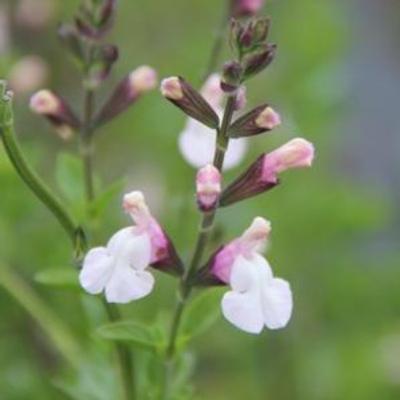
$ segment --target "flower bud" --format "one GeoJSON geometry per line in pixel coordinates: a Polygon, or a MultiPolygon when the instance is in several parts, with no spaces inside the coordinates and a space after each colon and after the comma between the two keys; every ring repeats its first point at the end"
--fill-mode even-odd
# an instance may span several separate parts
{"type": "Polygon", "coordinates": [[[235,61],[232,61],[225,64],[223,68],[223,72],[221,82],[221,88],[224,92],[229,93],[236,92],[239,86],[241,81],[242,69],[241,64],[235,61]]]}
{"type": "Polygon", "coordinates": [[[130,106],[144,93],[156,87],[157,83],[157,74],[155,70],[147,66],[141,66],[133,71],[119,83],[111,96],[99,113],[95,120],[95,125],[98,126],[106,123],[117,116],[124,111],[130,106]]]}
{"type": "Polygon", "coordinates": [[[39,29],[45,28],[54,16],[56,10],[55,7],[55,3],[51,0],[22,0],[18,2],[16,13],[16,20],[19,24],[23,26],[34,30],[39,29]]]}
{"type": "Polygon", "coordinates": [[[267,39],[271,22],[269,18],[258,18],[251,21],[246,26],[242,28],[237,37],[237,42],[239,47],[242,51],[246,51],[265,42],[267,39]]]}
{"type": "Polygon", "coordinates": [[[210,211],[216,208],[221,190],[221,175],[218,169],[210,164],[209,164],[199,170],[197,176],[196,182],[197,196],[197,200],[200,211],[206,212],[210,211]]]}
{"type": "Polygon", "coordinates": [[[288,169],[306,167],[311,167],[314,157],[314,146],[309,142],[301,138],[296,138],[270,153],[261,155],[244,173],[224,190],[220,199],[220,205],[223,207],[256,195],[269,190],[279,184],[278,174],[288,169]]]}
{"type": "Polygon", "coordinates": [[[113,45],[105,44],[97,48],[93,55],[93,62],[88,73],[88,77],[85,83],[89,88],[95,89],[105,80],[106,80],[110,73],[113,65],[117,61],[119,56],[119,52],[117,47],[113,45]]]}
{"type": "Polygon", "coordinates": [[[264,4],[264,0],[231,0],[232,14],[232,16],[237,17],[253,16],[254,15],[258,13],[262,8],[264,4]]]}
{"type": "Polygon", "coordinates": [[[276,45],[272,44],[263,44],[258,46],[256,50],[246,54],[243,58],[244,75],[244,79],[246,80],[255,75],[259,73],[267,67],[272,62],[275,57],[276,51],[276,45]]]}
{"type": "Polygon", "coordinates": [[[163,80],[161,84],[161,94],[178,107],[183,110],[185,114],[199,121],[210,128],[215,129],[219,127],[219,117],[210,105],[199,92],[198,92],[181,77],[171,77],[163,80]]]}
{"type": "Polygon", "coordinates": [[[257,135],[262,133],[273,129],[281,124],[281,119],[279,114],[266,104],[264,104],[252,110],[235,121],[230,127],[228,131],[230,137],[235,138],[257,135]]]}
{"type": "Polygon", "coordinates": [[[30,109],[37,114],[45,116],[59,131],[61,136],[70,136],[65,133],[70,131],[70,129],[79,129],[80,125],[80,121],[75,115],[65,100],[49,90],[41,90],[33,95],[30,100],[30,109]]]}

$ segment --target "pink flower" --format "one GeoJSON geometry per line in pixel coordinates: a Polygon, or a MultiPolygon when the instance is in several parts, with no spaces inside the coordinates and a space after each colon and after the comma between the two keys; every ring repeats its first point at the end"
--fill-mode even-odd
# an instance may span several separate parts
{"type": "Polygon", "coordinates": [[[251,16],[257,14],[262,8],[264,4],[264,0],[232,0],[233,17],[234,16],[238,17],[243,16],[251,16]]]}

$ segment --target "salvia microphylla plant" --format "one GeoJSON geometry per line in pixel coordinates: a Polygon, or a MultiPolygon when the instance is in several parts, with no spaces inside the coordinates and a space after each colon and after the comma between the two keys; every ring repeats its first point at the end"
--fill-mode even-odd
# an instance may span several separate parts
{"type": "MultiPolygon", "coordinates": [[[[171,239],[148,207],[143,193],[137,190],[124,194],[122,206],[134,223],[116,232],[105,246],[91,247],[89,243],[92,213],[91,205],[97,196],[93,178],[93,141],[97,129],[116,117],[157,84],[156,72],[148,66],[139,66],[123,78],[102,106],[96,110],[94,102],[96,91],[107,78],[118,58],[118,48],[106,41],[114,20],[116,0],[85,0],[72,24],[60,25],[59,38],[74,57],[82,73],[82,84],[84,91],[84,107],[80,116],[61,96],[50,90],[41,90],[31,97],[30,106],[34,112],[47,118],[64,140],[77,140],[83,165],[88,213],[85,222],[79,223],[29,166],[15,139],[11,106],[12,94],[2,85],[0,116],[1,137],[6,151],[17,172],[39,198],[54,214],[71,238],[79,271],[79,283],[88,294],[102,296],[111,322],[117,327],[119,316],[116,304],[125,304],[148,296],[154,290],[155,280],[152,270],[168,273],[177,279],[178,301],[171,323],[157,352],[166,369],[164,383],[160,383],[160,398],[174,398],[172,385],[175,360],[183,346],[179,336],[186,309],[195,288],[207,291],[214,286],[227,287],[220,299],[222,314],[234,326],[248,333],[259,334],[264,328],[277,329],[285,327],[290,319],[293,305],[291,289],[288,282],[275,276],[263,254],[271,232],[271,222],[260,216],[256,217],[239,236],[206,255],[206,251],[218,210],[270,190],[279,184],[281,173],[289,169],[311,166],[314,156],[314,145],[301,138],[295,138],[272,152],[262,154],[232,182],[223,183],[223,171],[239,164],[252,137],[269,132],[281,124],[281,116],[266,102],[246,112],[246,82],[264,71],[275,58],[276,46],[268,42],[270,19],[256,16],[263,4],[260,0],[229,0],[230,42],[235,57],[224,64],[221,75],[213,71],[219,53],[216,45],[203,88],[199,92],[181,76],[164,78],[161,83],[161,94],[189,117],[179,140],[179,147],[184,158],[198,169],[195,185],[201,223],[191,259],[187,262],[181,258],[171,239]]],[[[131,349],[120,343],[109,324],[108,338],[114,339],[121,370],[121,396],[127,400],[135,397],[131,349]]]]}

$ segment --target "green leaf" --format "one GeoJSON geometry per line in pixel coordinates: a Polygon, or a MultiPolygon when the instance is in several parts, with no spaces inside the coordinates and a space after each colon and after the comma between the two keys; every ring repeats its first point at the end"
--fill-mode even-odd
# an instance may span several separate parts
{"type": "Polygon", "coordinates": [[[222,295],[220,288],[215,288],[211,289],[208,289],[196,297],[188,307],[184,315],[180,331],[180,336],[179,340],[181,343],[185,343],[192,338],[202,334],[209,329],[216,322],[220,315],[220,303],[222,295]]]}
{"type": "Polygon", "coordinates": [[[71,268],[58,268],[56,269],[49,269],[40,271],[34,275],[34,279],[36,282],[44,285],[53,286],[73,288],[79,288],[78,277],[78,271],[71,268]]]}
{"type": "Polygon", "coordinates": [[[56,181],[62,193],[70,203],[74,205],[81,204],[84,198],[83,173],[81,161],[78,157],[68,153],[60,153],[57,159],[56,168],[56,181]]]}
{"type": "Polygon", "coordinates": [[[159,338],[159,336],[151,325],[150,327],[139,323],[131,321],[120,321],[108,324],[102,326],[97,329],[97,333],[104,339],[116,341],[124,341],[129,342],[140,348],[153,351],[158,351],[162,349],[163,345],[159,338]]]}

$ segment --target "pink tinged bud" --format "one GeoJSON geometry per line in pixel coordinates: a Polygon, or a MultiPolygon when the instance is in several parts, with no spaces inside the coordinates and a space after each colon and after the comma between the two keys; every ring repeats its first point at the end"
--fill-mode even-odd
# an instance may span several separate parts
{"type": "Polygon", "coordinates": [[[25,93],[34,91],[45,84],[49,74],[48,66],[43,59],[35,55],[31,55],[22,58],[14,65],[9,75],[9,84],[13,91],[17,93],[25,93]]]}
{"type": "Polygon", "coordinates": [[[119,83],[111,96],[99,113],[95,120],[95,125],[98,126],[106,123],[113,119],[126,110],[138,100],[142,94],[156,87],[157,83],[157,74],[155,70],[147,66],[141,66],[133,71],[119,83]]]}
{"type": "Polygon", "coordinates": [[[219,118],[216,112],[203,96],[181,77],[170,77],[162,81],[160,90],[161,90],[162,95],[179,108],[188,116],[197,120],[203,124],[213,129],[217,129],[219,125],[219,118]]]}
{"type": "Polygon", "coordinates": [[[197,196],[197,200],[199,208],[204,212],[208,212],[215,208],[216,208],[221,191],[221,175],[218,169],[213,166],[214,165],[209,164],[198,171],[196,182],[197,196]]]}
{"type": "Polygon", "coordinates": [[[265,154],[261,156],[237,179],[225,189],[220,198],[220,206],[227,206],[234,203],[267,191],[273,188],[279,184],[278,174],[288,169],[294,168],[309,167],[312,165],[314,154],[314,146],[309,142],[300,138],[292,140],[271,153],[265,154]]]}
{"type": "Polygon", "coordinates": [[[135,191],[125,195],[123,199],[123,208],[132,218],[136,225],[137,233],[145,233],[149,235],[151,244],[151,266],[164,272],[176,275],[181,275],[183,272],[183,266],[172,242],[169,237],[152,215],[145,201],[143,193],[139,191],[135,191]]]}
{"type": "Polygon", "coordinates": [[[270,107],[266,107],[259,115],[255,121],[256,126],[263,128],[267,130],[271,130],[281,124],[281,116],[270,107]]]}
{"type": "Polygon", "coordinates": [[[269,221],[261,217],[256,217],[249,228],[238,238],[223,246],[214,253],[205,267],[201,269],[198,278],[198,284],[208,285],[217,284],[228,284],[230,281],[230,277],[233,265],[238,257],[243,257],[250,260],[254,254],[262,252],[265,247],[271,231],[271,225],[269,221]]]}
{"type": "Polygon", "coordinates": [[[151,90],[156,88],[158,81],[157,75],[156,71],[152,68],[148,66],[139,67],[129,75],[129,82],[131,86],[132,93],[138,93],[140,94],[151,90]]]}
{"type": "Polygon", "coordinates": [[[236,120],[229,128],[229,136],[233,138],[245,137],[250,136],[257,135],[271,130],[280,125],[281,121],[280,115],[269,106],[265,104],[255,108],[249,112],[245,114],[236,120]]]}
{"type": "Polygon", "coordinates": [[[183,92],[181,83],[179,78],[177,77],[171,77],[164,79],[161,83],[161,91],[162,95],[168,99],[176,101],[183,99],[183,92]]]}
{"type": "Polygon", "coordinates": [[[30,109],[37,114],[45,116],[57,129],[65,130],[66,128],[73,129],[78,129],[80,126],[80,122],[66,102],[60,97],[54,93],[48,90],[41,90],[33,95],[30,100],[30,109]]]}
{"type": "Polygon", "coordinates": [[[232,4],[233,16],[238,17],[247,16],[251,16],[257,14],[262,8],[264,4],[264,0],[232,0],[232,4]]]}

